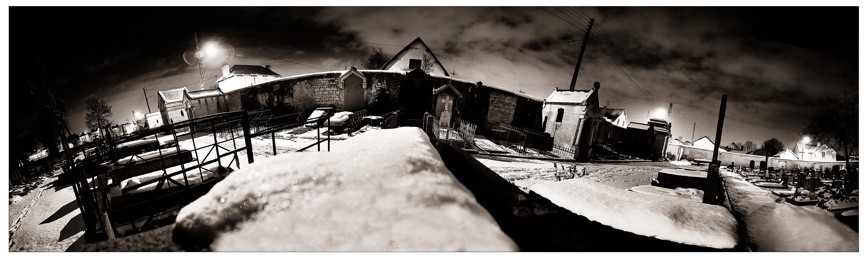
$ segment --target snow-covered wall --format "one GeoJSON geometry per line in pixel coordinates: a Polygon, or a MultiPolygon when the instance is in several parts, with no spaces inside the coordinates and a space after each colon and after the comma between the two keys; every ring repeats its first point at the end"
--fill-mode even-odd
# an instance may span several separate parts
{"type": "Polygon", "coordinates": [[[737,222],[728,210],[720,206],[699,203],[676,197],[638,193],[615,188],[586,178],[577,178],[556,182],[544,182],[533,185],[530,189],[556,204],[577,214],[611,227],[640,235],[692,245],[724,249],[733,249],[738,243],[737,222]]]}
{"type": "Polygon", "coordinates": [[[858,251],[859,234],[847,226],[836,220],[831,213],[814,206],[794,206],[767,191],[748,182],[738,175],[728,172],[721,172],[732,209],[740,214],[745,224],[751,248],[755,251],[779,251],[792,252],[815,251],[858,251]]]}
{"type": "Polygon", "coordinates": [[[514,251],[517,247],[473,196],[447,169],[424,133],[416,128],[400,128],[368,132],[344,141],[332,152],[288,153],[260,160],[231,174],[204,196],[182,209],[178,215],[173,237],[179,244],[207,247],[215,251],[390,251],[394,250],[417,251],[514,251]]]}

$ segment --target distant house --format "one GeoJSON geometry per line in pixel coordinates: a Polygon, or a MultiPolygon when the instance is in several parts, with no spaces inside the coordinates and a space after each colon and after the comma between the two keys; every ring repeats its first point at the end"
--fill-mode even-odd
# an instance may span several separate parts
{"type": "Polygon", "coordinates": [[[671,124],[663,120],[657,119],[651,119],[646,123],[630,122],[626,130],[628,132],[625,136],[625,145],[621,147],[622,151],[633,156],[644,157],[654,160],[664,157],[668,149],[669,141],[671,135],[670,130],[671,124]]]}
{"type": "Polygon", "coordinates": [[[222,66],[222,76],[217,79],[218,89],[225,93],[226,93],[241,89],[254,85],[278,79],[280,75],[271,70],[269,65],[264,66],[250,65],[234,65],[230,66],[227,64],[222,66]]]}
{"type": "Polygon", "coordinates": [[[418,69],[422,70],[429,75],[450,76],[447,71],[429,47],[418,37],[405,47],[394,55],[380,70],[403,71],[409,71],[414,69],[418,69]]]}
{"type": "Polygon", "coordinates": [[[792,150],[788,149],[785,149],[785,150],[773,156],[781,159],[792,160],[797,160],[799,159],[796,154],[792,150]]]}
{"type": "Polygon", "coordinates": [[[152,112],[154,113],[149,113],[145,115],[145,118],[147,122],[147,126],[150,130],[151,129],[157,128],[163,125],[162,113],[160,112],[152,112]]]}
{"type": "Polygon", "coordinates": [[[593,138],[598,123],[603,120],[602,110],[599,108],[598,93],[601,84],[596,83],[592,90],[563,90],[555,89],[544,101],[542,111],[544,132],[550,134],[553,138],[553,145],[571,148],[578,148],[580,153],[580,145],[584,149],[588,149],[593,138]]]}
{"type": "Polygon", "coordinates": [[[810,161],[836,161],[837,152],[825,144],[819,143],[811,144],[813,143],[806,143],[798,142],[793,152],[797,156],[799,160],[810,161]]]}
{"type": "Polygon", "coordinates": [[[159,98],[158,105],[164,123],[169,124],[177,123],[183,121],[189,120],[189,114],[187,108],[188,101],[185,97],[185,92],[188,90],[184,87],[182,88],[178,88],[158,91],[159,98]]]}
{"type": "MultiPolygon", "coordinates": [[[[712,150],[715,148],[715,144],[706,136],[703,136],[694,142],[692,145],[695,148],[707,150],[712,150]]],[[[726,152],[728,151],[723,148],[719,148],[719,152],[726,152]]]]}
{"type": "Polygon", "coordinates": [[[607,121],[616,126],[623,128],[627,128],[629,122],[627,120],[625,109],[615,108],[610,108],[604,107],[604,117],[607,121]]]}
{"type": "Polygon", "coordinates": [[[193,119],[209,115],[228,111],[228,106],[226,102],[226,97],[219,88],[215,88],[211,89],[208,89],[196,91],[189,91],[185,92],[185,96],[189,103],[189,108],[190,118],[193,119]]]}

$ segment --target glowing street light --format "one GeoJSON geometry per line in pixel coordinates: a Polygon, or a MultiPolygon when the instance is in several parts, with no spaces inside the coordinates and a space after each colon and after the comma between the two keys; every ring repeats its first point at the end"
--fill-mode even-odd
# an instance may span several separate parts
{"type": "Polygon", "coordinates": [[[801,141],[801,143],[806,144],[810,143],[811,142],[811,138],[808,136],[804,136],[801,141]]]}
{"type": "Polygon", "coordinates": [[[651,113],[648,110],[648,118],[658,118],[668,120],[666,119],[667,115],[667,110],[663,108],[660,107],[658,108],[653,109],[651,113]]]}
{"type": "Polygon", "coordinates": [[[206,57],[215,57],[221,54],[221,50],[217,45],[217,43],[213,42],[207,42],[204,47],[203,52],[206,57]]]}

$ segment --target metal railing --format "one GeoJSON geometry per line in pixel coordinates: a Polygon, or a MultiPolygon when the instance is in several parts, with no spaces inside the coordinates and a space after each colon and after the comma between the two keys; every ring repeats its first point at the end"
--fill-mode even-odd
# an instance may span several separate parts
{"type": "Polygon", "coordinates": [[[552,148],[551,153],[552,153],[558,156],[568,158],[574,158],[576,151],[577,150],[573,147],[565,146],[554,145],[552,148]]]}
{"type": "MultiPolygon", "coordinates": [[[[255,162],[251,138],[270,134],[272,138],[273,150],[276,156],[275,132],[302,125],[308,122],[327,125],[328,115],[301,122],[299,113],[280,115],[269,112],[245,112],[241,111],[206,116],[139,132],[116,140],[109,137],[95,146],[96,150],[86,159],[66,168],[73,181],[73,189],[87,229],[87,239],[101,239],[139,232],[160,225],[159,217],[172,217],[171,213],[205,194],[209,189],[232,171],[231,166],[241,167],[239,155],[246,153],[248,163],[255,162]],[[153,141],[157,142],[155,150],[137,149],[145,153],[116,148],[137,141],[153,141]],[[146,175],[138,184],[130,184],[129,178],[146,175]],[[129,228],[127,232],[121,232],[120,227],[129,228]],[[127,156],[125,151],[133,152],[127,156]]],[[[297,151],[303,151],[326,141],[330,151],[330,135],[323,140],[317,133],[317,141],[297,151]]]]}

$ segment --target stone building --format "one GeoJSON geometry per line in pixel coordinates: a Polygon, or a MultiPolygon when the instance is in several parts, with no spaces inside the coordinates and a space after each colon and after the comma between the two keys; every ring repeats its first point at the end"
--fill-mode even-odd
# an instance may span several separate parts
{"type": "Polygon", "coordinates": [[[187,120],[189,119],[188,104],[188,99],[184,97],[187,90],[184,86],[183,88],[178,88],[158,91],[159,98],[158,105],[162,117],[162,121],[166,124],[171,124],[187,120]]]}
{"type": "Polygon", "coordinates": [[[553,138],[553,145],[570,148],[576,148],[575,158],[582,160],[588,160],[593,139],[595,138],[595,133],[600,122],[604,121],[602,111],[599,106],[598,95],[600,85],[597,81],[591,90],[562,90],[556,89],[545,99],[542,113],[544,117],[543,122],[544,132],[550,134],[553,138]]]}

